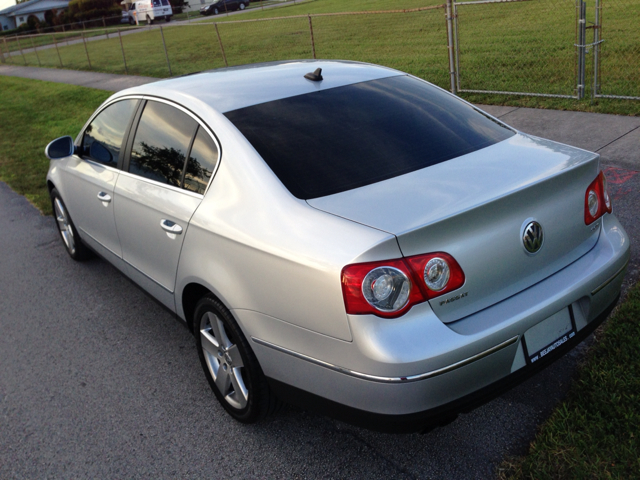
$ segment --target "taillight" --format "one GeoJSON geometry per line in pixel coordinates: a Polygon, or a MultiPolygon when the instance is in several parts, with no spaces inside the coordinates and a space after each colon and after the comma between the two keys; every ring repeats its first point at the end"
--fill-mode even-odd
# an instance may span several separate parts
{"type": "Polygon", "coordinates": [[[606,213],[612,213],[612,204],[607,189],[607,182],[604,173],[601,171],[593,182],[588,187],[585,194],[585,205],[584,214],[585,224],[588,226],[606,213]]]}
{"type": "Polygon", "coordinates": [[[385,261],[348,265],[342,269],[342,288],[347,314],[372,314],[383,317],[392,318],[401,316],[413,306],[461,287],[465,280],[464,274],[458,263],[448,253],[435,253],[385,261]]]}

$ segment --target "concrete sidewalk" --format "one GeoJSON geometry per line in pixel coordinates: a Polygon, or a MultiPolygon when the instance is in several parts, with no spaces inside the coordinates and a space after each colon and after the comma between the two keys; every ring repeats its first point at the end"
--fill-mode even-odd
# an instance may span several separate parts
{"type": "Polygon", "coordinates": [[[121,75],[95,72],[79,71],[62,69],[44,68],[21,66],[0,65],[0,75],[26,78],[74,85],[93,88],[115,92],[128,88],[160,80],[159,78],[127,75],[121,75]]]}

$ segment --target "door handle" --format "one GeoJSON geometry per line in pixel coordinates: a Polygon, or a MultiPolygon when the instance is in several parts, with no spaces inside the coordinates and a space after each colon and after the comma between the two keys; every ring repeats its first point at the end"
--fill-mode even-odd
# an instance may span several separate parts
{"type": "Polygon", "coordinates": [[[105,192],[99,192],[97,195],[97,197],[100,201],[105,202],[110,202],[112,198],[110,195],[105,192]]]}
{"type": "Polygon", "coordinates": [[[174,222],[171,221],[166,219],[162,219],[160,223],[162,229],[169,233],[176,234],[180,234],[183,232],[183,228],[179,225],[174,222]]]}

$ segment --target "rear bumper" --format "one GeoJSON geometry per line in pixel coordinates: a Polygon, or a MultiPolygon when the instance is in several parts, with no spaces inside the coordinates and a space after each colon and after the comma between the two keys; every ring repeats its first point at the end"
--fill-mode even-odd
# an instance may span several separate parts
{"type": "Polygon", "coordinates": [[[402,318],[391,320],[370,316],[349,316],[353,342],[340,342],[310,333],[282,334],[289,331],[275,326],[250,332],[254,350],[275,391],[286,400],[306,408],[314,408],[348,422],[386,431],[420,430],[429,424],[438,423],[492,397],[533,374],[577,344],[604,320],[617,301],[629,256],[629,239],[613,214],[603,217],[600,237],[592,250],[565,268],[535,285],[499,303],[456,322],[445,324],[436,317],[428,304],[417,305],[402,318]],[[528,362],[522,338],[529,329],[568,307],[572,313],[577,335],[534,364],[528,362]]]}
{"type": "Polygon", "coordinates": [[[268,378],[271,389],[283,400],[294,405],[326,415],[356,426],[387,433],[408,433],[424,431],[449,423],[461,413],[466,413],[488,402],[530,378],[564,355],[590,335],[597,327],[603,323],[616,305],[619,297],[617,297],[606,309],[569,341],[539,361],[528,365],[487,386],[441,406],[410,414],[393,415],[389,414],[379,414],[351,407],[308,392],[274,379],[268,378]]]}

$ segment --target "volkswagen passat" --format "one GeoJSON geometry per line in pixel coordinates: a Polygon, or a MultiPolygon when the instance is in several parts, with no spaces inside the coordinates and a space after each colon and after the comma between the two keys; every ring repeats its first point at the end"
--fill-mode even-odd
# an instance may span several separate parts
{"type": "Polygon", "coordinates": [[[274,411],[282,400],[378,430],[409,431],[444,422],[532,374],[574,346],[604,320],[617,301],[629,254],[629,239],[614,214],[597,154],[518,132],[470,104],[416,77],[376,65],[331,61],[294,61],[224,69],[153,83],[119,92],[102,104],[75,138],[56,139],[45,150],[51,161],[47,181],[61,238],[71,258],[81,261],[96,251],[182,319],[193,330],[204,373],[223,408],[241,422],[253,422],[274,411]]]}

